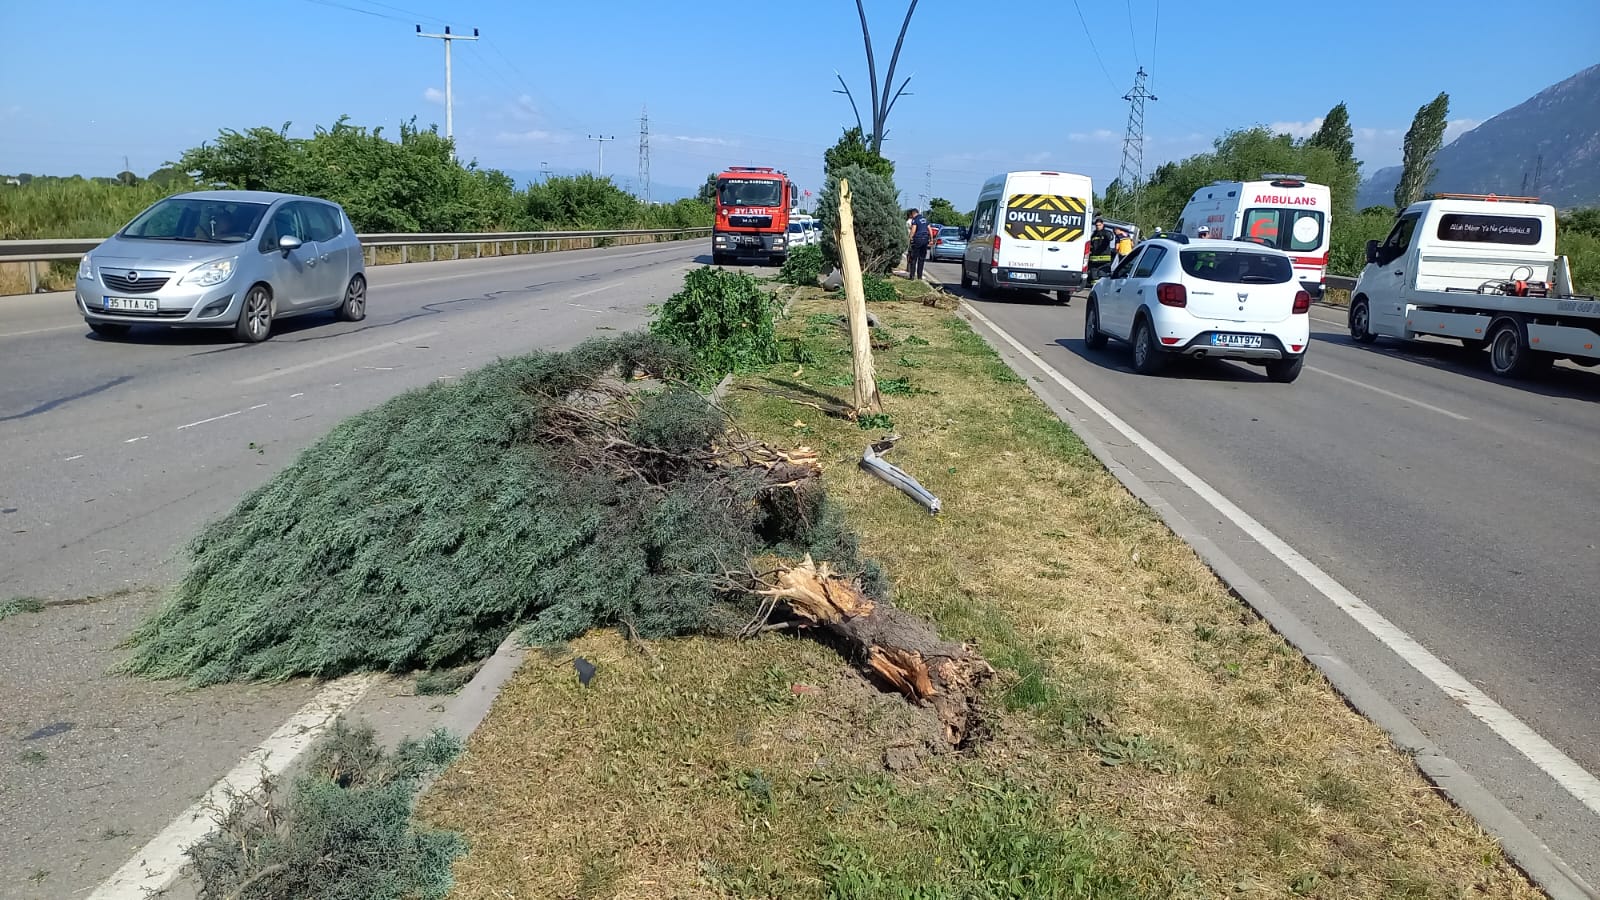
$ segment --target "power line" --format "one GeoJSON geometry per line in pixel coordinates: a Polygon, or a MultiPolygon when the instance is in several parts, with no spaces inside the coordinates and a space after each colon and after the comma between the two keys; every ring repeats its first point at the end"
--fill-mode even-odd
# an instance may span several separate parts
{"type": "Polygon", "coordinates": [[[1115,89],[1116,83],[1104,63],[1091,34],[1078,0],[1072,0],[1094,56],[1109,84],[1115,89]]]}
{"type": "MultiPolygon", "coordinates": [[[[408,21],[400,17],[339,3],[332,0],[305,0],[305,2],[332,8],[336,8],[378,18],[399,21],[408,21]]],[[[431,19],[428,21],[436,21],[431,19]]]]}
{"type": "Polygon", "coordinates": [[[1150,71],[1153,80],[1154,65],[1157,55],[1157,51],[1159,36],[1160,8],[1160,0],[1155,0],[1154,26],[1151,51],[1152,53],[1152,61],[1150,65],[1150,71]]]}
{"type": "Polygon", "coordinates": [[[1142,61],[1139,56],[1133,15],[1131,7],[1131,0],[1125,0],[1129,27],[1130,39],[1136,62],[1142,67],[1142,61]]]}

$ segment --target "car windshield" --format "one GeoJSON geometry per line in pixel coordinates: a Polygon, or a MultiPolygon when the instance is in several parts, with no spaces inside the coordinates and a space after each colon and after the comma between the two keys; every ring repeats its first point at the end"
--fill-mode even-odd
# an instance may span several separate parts
{"type": "Polygon", "coordinates": [[[800,233],[804,228],[804,224],[796,222],[791,222],[788,227],[788,231],[791,233],[800,233]]]}
{"type": "Polygon", "coordinates": [[[1294,276],[1293,268],[1289,259],[1281,255],[1261,252],[1201,249],[1184,249],[1180,255],[1182,269],[1189,276],[1207,281],[1236,284],[1281,284],[1290,282],[1294,276]]]}
{"type": "Polygon", "coordinates": [[[158,203],[137,217],[119,233],[121,237],[138,239],[217,243],[240,243],[251,239],[268,208],[266,204],[202,198],[169,198],[158,203]]]}
{"type": "Polygon", "coordinates": [[[720,203],[724,206],[741,207],[777,207],[781,205],[782,185],[780,181],[768,179],[741,179],[727,178],[719,180],[718,185],[720,203]]]}

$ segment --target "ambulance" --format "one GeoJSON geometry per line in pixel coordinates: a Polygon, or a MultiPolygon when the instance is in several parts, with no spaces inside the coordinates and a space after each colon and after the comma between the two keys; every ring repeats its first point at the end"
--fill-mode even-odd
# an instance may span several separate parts
{"type": "Polygon", "coordinates": [[[1209,238],[1248,240],[1279,249],[1290,255],[1299,280],[1314,299],[1321,299],[1328,259],[1331,218],[1331,195],[1328,186],[1310,183],[1303,175],[1269,174],[1256,181],[1215,182],[1196,191],[1178,219],[1176,230],[1190,237],[1197,237],[1200,226],[1208,226],[1209,238]]]}

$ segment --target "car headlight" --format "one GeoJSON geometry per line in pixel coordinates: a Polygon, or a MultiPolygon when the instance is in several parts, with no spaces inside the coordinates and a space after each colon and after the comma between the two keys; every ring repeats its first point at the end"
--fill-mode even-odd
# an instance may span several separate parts
{"type": "Polygon", "coordinates": [[[188,273],[182,278],[181,283],[195,286],[208,287],[223,283],[234,273],[235,259],[226,259],[217,261],[200,266],[188,273]]]}
{"type": "Polygon", "coordinates": [[[86,280],[93,279],[91,257],[86,254],[80,260],[77,272],[77,278],[81,280],[86,280]]]}

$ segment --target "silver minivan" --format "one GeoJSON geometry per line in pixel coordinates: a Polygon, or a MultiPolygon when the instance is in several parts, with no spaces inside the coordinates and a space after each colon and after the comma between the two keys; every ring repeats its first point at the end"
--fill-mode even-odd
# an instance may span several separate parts
{"type": "Polygon", "coordinates": [[[221,190],[183,193],[158,201],[81,259],[76,280],[76,302],[90,329],[104,337],[124,337],[133,326],[232,329],[239,341],[258,342],[267,338],[276,319],[332,310],[344,321],[358,321],[365,318],[367,289],[362,248],[349,218],[338,204],[316,198],[270,192],[221,190]]]}

